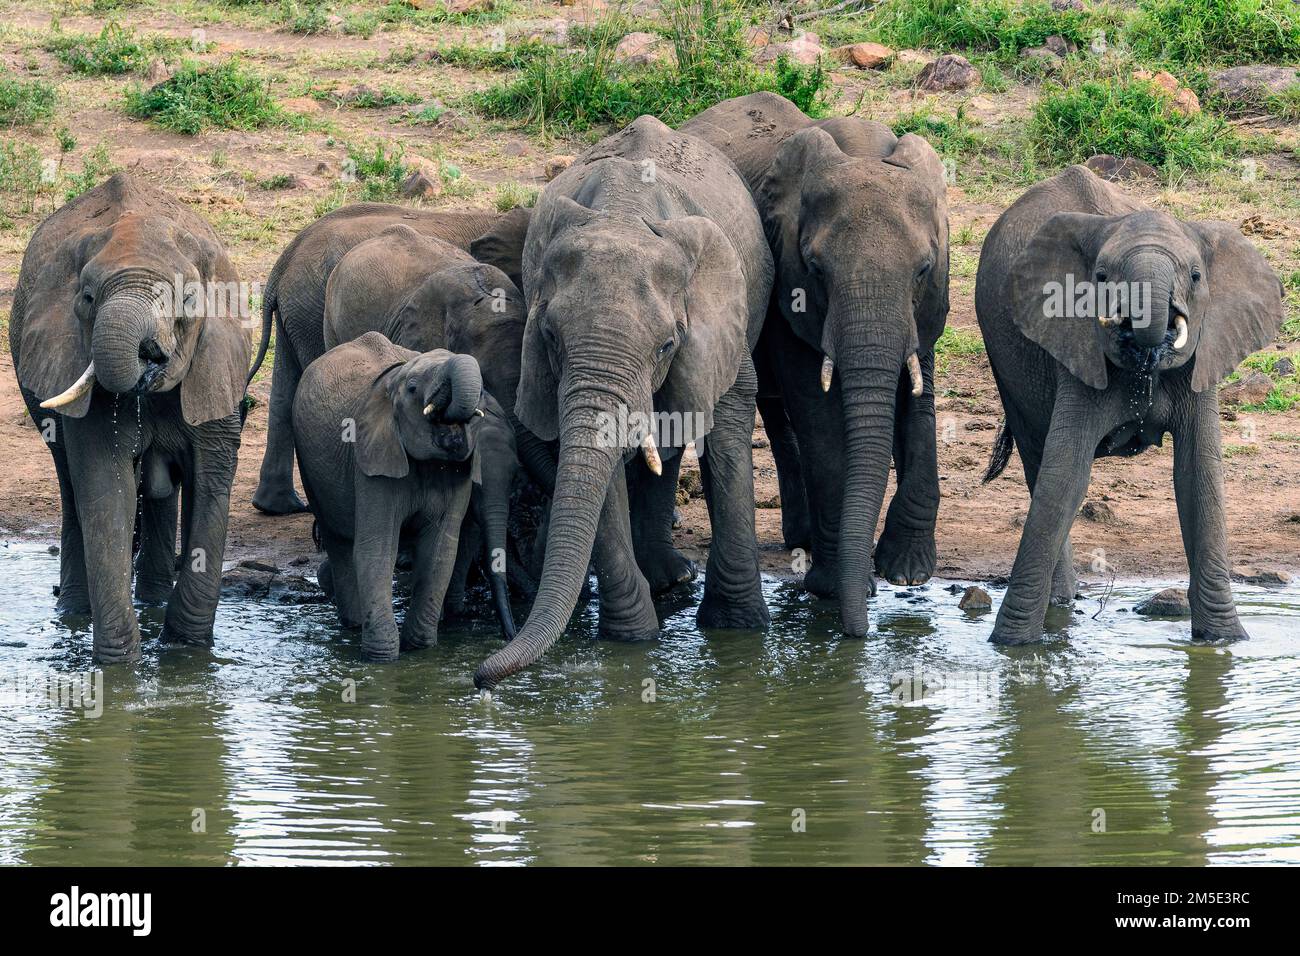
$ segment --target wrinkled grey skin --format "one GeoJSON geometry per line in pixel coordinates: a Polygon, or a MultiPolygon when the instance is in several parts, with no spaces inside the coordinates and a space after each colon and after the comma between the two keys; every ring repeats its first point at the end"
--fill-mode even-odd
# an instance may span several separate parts
{"type": "Polygon", "coordinates": [[[1189,565],[1193,637],[1202,641],[1245,638],[1232,598],[1223,506],[1217,385],[1244,357],[1274,340],[1283,319],[1280,283],[1258,251],[1230,223],[1184,222],[1151,209],[1078,165],[1031,188],[1001,216],[985,240],[976,286],[976,311],[1007,416],[986,481],[1003,469],[1013,445],[1019,450],[1032,500],[1009,585],[991,639],[1004,645],[1039,641],[1049,601],[1070,602],[1076,594],[1069,531],[1088,487],[1094,457],[1137,454],[1171,434],[1174,442],[1174,488],[1184,547],[1189,565]],[[1104,329],[1093,310],[1068,319],[1045,308],[1047,283],[1065,283],[1069,276],[1076,282],[1142,283],[1149,291],[1149,309],[1115,313],[1123,323],[1104,329]],[[1175,349],[1179,316],[1187,323],[1187,343],[1175,349]]]}
{"type": "Polygon", "coordinates": [[[253,505],[266,514],[289,514],[307,509],[293,488],[293,443],[291,417],[294,394],[303,369],[327,350],[322,332],[326,283],[334,267],[352,248],[396,224],[404,224],[422,234],[436,237],[475,254],[480,261],[498,266],[518,285],[519,264],[529,211],[519,208],[503,215],[495,212],[438,212],[377,203],[361,203],[334,210],[301,231],[279,257],[263,289],[261,355],[265,352],[273,325],[277,333],[269,412],[267,442],[253,505]]]}
{"type": "MultiPolygon", "coordinates": [[[[382,332],[393,344],[419,352],[441,349],[473,356],[478,361],[488,396],[514,395],[518,385],[521,347],[525,318],[522,295],[501,269],[479,262],[460,248],[402,225],[392,226],[349,251],[331,272],[326,288],[323,339],[330,348],[371,331],[382,332]]],[[[522,429],[517,420],[491,397],[484,402],[479,444],[480,479],[474,483],[469,519],[477,523],[476,534],[462,528],[460,539],[462,554],[447,594],[453,610],[459,610],[470,560],[481,554],[484,576],[491,587],[504,635],[511,640],[516,632],[509,601],[505,561],[511,494],[520,466],[515,434],[524,445],[542,443],[522,429]]]]}
{"type": "Polygon", "coordinates": [[[897,584],[921,584],[933,574],[936,557],[934,532],[939,499],[933,384],[934,345],[944,328],[948,309],[948,229],[943,166],[931,146],[914,134],[896,138],[887,127],[850,116],[815,122],[777,94],[759,93],[722,102],[684,124],[681,130],[706,139],[733,160],[753,192],[776,263],[776,280],[768,319],[754,356],[760,387],[758,403],[777,464],[787,547],[812,547],[813,564],[803,583],[811,593],[839,599],[844,634],[863,637],[868,631],[867,598],[875,593],[872,544],[893,458],[899,482],[874,553],[874,571],[897,584]],[[917,352],[924,383],[923,393],[914,397],[905,361],[917,352]],[[823,356],[835,362],[829,392],[822,389],[823,356]]]}
{"type": "MultiPolygon", "coordinates": [[[[535,661],[567,626],[593,556],[600,584],[600,629],[608,638],[633,639],[657,635],[658,625],[648,583],[636,560],[624,462],[637,452],[603,427],[625,414],[676,413],[705,435],[701,462],[712,532],[705,591],[697,616],[701,627],[765,627],[769,617],[760,589],[754,522],[751,445],[756,380],[749,354],[760,332],[772,278],[771,259],[751,197],[731,163],[706,144],[644,116],[591,148],[545,190],[533,214],[525,246],[523,275],[529,309],[515,412],[524,425],[543,440],[559,440],[559,451],[542,580],[529,618],[514,641],[479,665],[475,685],[486,689],[535,661]]],[[[649,510],[660,527],[670,523],[683,431],[659,435],[664,473],[656,479],[641,461],[637,508],[649,510]]],[[[670,545],[654,557],[655,563],[682,564],[670,545]]]]}
{"type": "Polygon", "coordinates": [[[455,560],[458,536],[469,502],[477,441],[483,418],[475,413],[483,402],[481,373],[473,357],[440,350],[418,353],[394,345],[376,331],[327,351],[304,372],[294,402],[293,423],[299,467],[323,547],[329,558],[328,588],[345,626],[362,628],[363,652],[369,660],[394,661],[400,651],[436,645],[438,621],[455,560]],[[400,540],[404,533],[413,539],[415,555],[411,601],[399,636],[393,615],[392,580],[400,540]]]}
{"type": "Polygon", "coordinates": [[[240,439],[240,404],[248,374],[249,340],[238,315],[184,317],[185,307],[162,311],[160,289],[176,281],[238,283],[238,277],[213,229],[186,206],[125,174],[120,173],[59,209],[38,227],[26,250],[15,294],[9,332],[15,371],[30,414],[47,439],[59,481],[62,516],[59,610],[93,617],[93,655],[101,664],[132,660],[139,656],[140,633],[132,601],[132,541],[137,522],[137,490],[144,488],[134,596],[145,603],[166,603],[163,640],[210,644],[219,592],[230,496],[240,439]],[[75,383],[93,359],[97,383],[92,391],[56,412],[39,407],[75,383]],[[180,490],[185,490],[179,577],[175,548],[180,490]]]}

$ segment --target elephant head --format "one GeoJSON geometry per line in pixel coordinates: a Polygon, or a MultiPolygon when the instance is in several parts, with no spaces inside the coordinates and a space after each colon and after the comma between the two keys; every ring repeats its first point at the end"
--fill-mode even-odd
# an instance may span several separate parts
{"type": "Polygon", "coordinates": [[[605,498],[616,469],[639,450],[653,472],[661,471],[660,445],[675,452],[685,441],[702,438],[711,428],[715,403],[734,382],[746,341],[748,309],[738,255],[718,227],[708,218],[693,216],[665,220],[611,215],[588,208],[564,196],[555,196],[534,214],[538,256],[525,256],[530,308],[525,331],[516,413],[524,425],[543,440],[559,442],[559,455],[542,578],[530,616],[515,640],[485,661],[475,675],[476,686],[489,687],[532,663],[559,637],[574,609],[586,574],[605,498]],[[691,428],[655,429],[656,422],[691,422],[691,428]]]}
{"type": "Polygon", "coordinates": [[[115,394],[161,393],[179,387],[182,413],[191,426],[236,413],[248,364],[249,344],[241,323],[243,291],[224,251],[211,233],[185,229],[181,222],[155,212],[127,211],[105,225],[96,224],[64,238],[53,267],[44,269],[25,298],[18,349],[21,385],[43,399],[42,406],[79,419],[87,413],[95,384],[115,394]]]}
{"type": "Polygon", "coordinates": [[[1047,220],[1030,239],[1012,267],[1013,316],[1018,328],[1082,381],[1098,390],[1108,387],[1108,365],[1148,374],[1192,364],[1191,388],[1198,392],[1215,385],[1250,354],[1274,340],[1283,320],[1281,284],[1259,252],[1233,225],[1221,222],[1182,222],[1162,212],[1146,210],[1115,216],[1060,212],[1047,220]]]}
{"type": "MultiPolygon", "coordinates": [[[[357,417],[356,456],[362,472],[372,477],[403,478],[409,473],[410,461],[468,461],[475,452],[478,430],[484,416],[482,378],[474,357],[436,349],[388,366],[372,383],[357,417]]],[[[380,339],[379,333],[369,333],[361,341],[372,336],[380,339]]]]}
{"type": "Polygon", "coordinates": [[[943,168],[933,149],[921,138],[910,134],[897,139],[859,120],[846,117],[805,128],[782,142],[766,175],[756,184],[755,193],[777,266],[776,297],[783,316],[798,337],[823,355],[820,387],[828,393],[836,383],[843,416],[844,484],[838,543],[838,592],[845,633],[865,634],[872,573],[872,542],[885,491],[893,448],[895,404],[903,369],[914,395],[922,394],[923,380],[917,352],[931,348],[944,326],[948,305],[948,231],[943,168]]]}

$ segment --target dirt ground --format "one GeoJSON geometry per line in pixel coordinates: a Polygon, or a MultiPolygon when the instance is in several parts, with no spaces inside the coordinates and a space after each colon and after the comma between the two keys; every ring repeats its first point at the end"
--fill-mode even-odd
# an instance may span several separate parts
{"type": "MultiPolygon", "coordinates": [[[[337,192],[346,143],[376,138],[403,143],[409,156],[457,164],[467,181],[430,202],[442,208],[489,207],[507,182],[540,189],[547,157],[581,150],[584,140],[537,136],[484,121],[453,107],[454,122],[415,126],[402,121],[409,106],[351,110],[310,96],[311,85],[397,87],[451,104],[458,93],[497,81],[501,76],[438,64],[394,65],[385,57],[405,45],[483,38],[490,27],[441,26],[433,35],[404,27],[365,38],[336,35],[302,37],[237,12],[216,21],[147,9],[123,17],[138,29],[185,37],[199,24],[216,47],[202,58],[236,52],[274,78],[273,90],[284,107],[322,120],[318,130],[209,131],[193,137],[167,133],[124,114],[121,94],[137,77],[84,77],[69,72],[40,45],[51,19],[41,4],[1,4],[0,60],[13,72],[50,78],[62,89],[57,122],[75,129],[78,144],[65,160],[73,168],[98,144],[106,145],[113,167],[135,171],[190,203],[213,222],[246,280],[263,281],[282,247],[318,214],[323,200],[337,192]],[[260,189],[257,183],[280,173],[295,177],[289,189],[260,189]]],[[[980,349],[941,356],[937,376],[941,506],[938,530],[939,575],[985,580],[1009,572],[1029,500],[1017,460],[988,487],[980,484],[1001,410],[987,361],[980,349]]],[[[1227,413],[1223,424],[1229,538],[1235,564],[1300,569],[1300,411],[1227,413]]],[[[1186,574],[1171,484],[1172,449],[1168,443],[1137,458],[1097,462],[1084,511],[1074,528],[1075,552],[1084,581],[1108,578],[1091,570],[1098,556],[1122,576],[1186,574]]],[[[1144,198],[1183,216],[1240,221],[1258,212],[1278,228],[1258,239],[1280,272],[1298,267],[1297,166],[1292,152],[1260,157],[1266,187],[1245,191],[1223,181],[1132,186],[1144,198]]],[[[0,366],[0,537],[56,538],[60,508],[52,463],[22,404],[7,350],[0,366]]],[[[265,517],[250,506],[265,441],[270,359],[251,390],[258,400],[244,431],[231,517],[227,561],[257,557],[283,565],[306,556],[315,564],[308,516],[265,517]]],[[[952,325],[978,346],[972,290],[980,243],[996,217],[1023,187],[961,175],[949,192],[953,248],[952,325]]],[[[782,547],[775,469],[760,425],[755,434],[755,478],[759,540],[766,571],[790,574],[792,557],[782,547]]],[[[0,232],[0,313],[7,317],[23,250],[33,228],[51,210],[47,197],[0,232]]],[[[1033,89],[1015,85],[1005,93],[932,95],[936,108],[951,111],[959,103],[989,127],[1026,111],[1033,89]]],[[[916,96],[859,73],[836,73],[842,112],[863,101],[880,117],[916,96]]],[[[696,498],[682,508],[679,547],[702,561],[710,538],[705,502],[696,498]]],[[[581,13],[541,2],[522,4],[534,21],[581,13]]],[[[64,16],[63,31],[99,32],[104,16],[64,16]]],[[[49,147],[50,132],[7,131],[3,136],[49,147]]]]}

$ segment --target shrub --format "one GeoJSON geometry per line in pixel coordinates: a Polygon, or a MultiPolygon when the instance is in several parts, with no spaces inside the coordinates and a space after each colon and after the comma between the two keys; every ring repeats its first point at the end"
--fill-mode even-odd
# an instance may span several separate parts
{"type": "Polygon", "coordinates": [[[0,125],[7,126],[33,125],[47,120],[52,117],[57,99],[55,88],[49,83],[39,80],[25,81],[5,76],[0,78],[0,125]]]}
{"type": "Polygon", "coordinates": [[[178,54],[184,45],[180,40],[158,35],[137,39],[133,30],[122,28],[117,22],[109,22],[98,35],[54,33],[44,44],[46,50],[53,53],[61,62],[74,72],[92,75],[118,75],[130,72],[144,73],[152,57],[178,54]]]}
{"type": "Polygon", "coordinates": [[[1050,87],[1035,108],[1028,136],[1044,159],[1062,164],[1082,161],[1099,152],[1139,159],[1158,167],[1205,171],[1216,167],[1241,151],[1241,141],[1227,124],[1205,113],[1187,117],[1174,109],[1171,99],[1160,89],[1145,81],[1112,79],[1087,81],[1073,88],[1050,87]]]}
{"type": "Polygon", "coordinates": [[[283,120],[282,114],[268,93],[267,82],[232,59],[207,67],[188,61],[167,81],[147,90],[135,89],[126,93],[127,111],[134,116],[151,120],[161,127],[175,132],[193,135],[210,126],[244,130],[260,128],[283,120]]]}
{"type": "Polygon", "coordinates": [[[1199,64],[1210,62],[1296,62],[1300,57],[1300,8],[1291,0],[1141,0],[1140,8],[1132,22],[1127,36],[1135,52],[1142,56],[1176,63],[1199,64]]]}
{"type": "Polygon", "coordinates": [[[404,150],[399,144],[390,153],[381,142],[375,142],[372,147],[349,146],[347,150],[351,172],[362,185],[361,200],[366,201],[385,201],[395,197],[401,185],[410,172],[404,160],[404,150]]]}

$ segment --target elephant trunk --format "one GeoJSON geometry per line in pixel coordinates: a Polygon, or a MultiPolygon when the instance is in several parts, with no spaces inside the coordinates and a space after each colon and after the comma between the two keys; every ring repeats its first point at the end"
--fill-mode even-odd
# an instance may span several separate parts
{"type": "Polygon", "coordinates": [[[601,426],[606,401],[592,396],[576,396],[566,403],[560,429],[560,451],[546,544],[546,557],[536,598],[524,627],[511,643],[484,661],[475,673],[475,687],[489,690],[503,679],[533,664],[558,638],[569,622],[585,581],[605,497],[616,464],[621,467],[621,449],[601,426]]]}
{"type": "Polygon", "coordinates": [[[483,385],[480,367],[472,356],[465,354],[456,354],[447,363],[447,377],[450,387],[450,400],[443,416],[446,421],[457,422],[467,421],[480,407],[483,385]]]}
{"type": "Polygon", "coordinates": [[[895,407],[901,373],[912,339],[909,321],[883,322],[888,314],[899,311],[881,300],[842,302],[828,314],[835,350],[835,371],[840,380],[843,415],[844,483],[838,541],[838,590],[844,634],[860,638],[868,633],[867,601],[870,594],[873,574],[873,539],[886,488],[893,449],[895,407]]]}
{"type": "Polygon", "coordinates": [[[480,516],[484,539],[486,574],[492,593],[503,632],[508,640],[513,640],[517,632],[510,603],[505,562],[507,552],[510,497],[515,467],[499,470],[506,473],[483,476],[485,490],[480,516]],[[490,484],[492,493],[487,493],[490,484]]]}
{"type": "Polygon", "coordinates": [[[1153,251],[1143,251],[1134,255],[1127,270],[1133,281],[1139,284],[1147,309],[1147,322],[1134,315],[1132,323],[1134,339],[1138,347],[1148,350],[1156,349],[1163,342],[1169,327],[1169,314],[1174,285],[1174,273],[1173,264],[1167,255],[1153,251]]]}
{"type": "Polygon", "coordinates": [[[160,333],[157,293],[147,285],[134,283],[118,287],[106,295],[96,310],[92,336],[92,350],[95,379],[108,391],[124,394],[148,387],[165,368],[170,356],[158,340],[160,333]]]}

